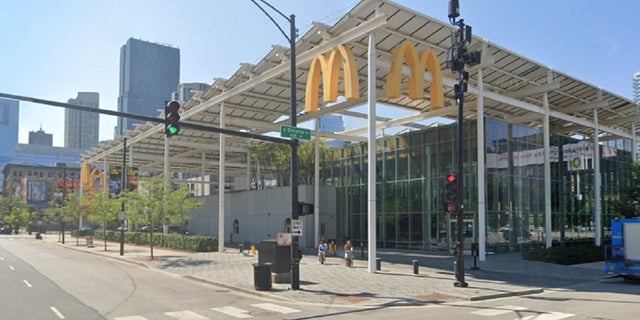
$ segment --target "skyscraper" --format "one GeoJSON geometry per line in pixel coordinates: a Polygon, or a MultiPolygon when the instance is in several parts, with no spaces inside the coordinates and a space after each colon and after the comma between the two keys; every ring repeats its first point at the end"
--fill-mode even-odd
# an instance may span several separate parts
{"type": "Polygon", "coordinates": [[[640,71],[636,71],[638,72],[635,72],[632,78],[632,87],[633,99],[636,104],[640,104],[640,71]]]}
{"type": "MultiPolygon", "coordinates": [[[[118,106],[118,111],[154,117],[158,116],[159,110],[163,110],[165,102],[171,99],[171,95],[176,89],[179,83],[180,67],[180,58],[179,49],[164,45],[130,38],[121,49],[120,60],[120,72],[118,106]]],[[[144,123],[144,121],[125,118],[120,118],[114,134],[119,135],[122,127],[124,131],[133,129],[134,124],[144,123]]]]}
{"type": "MultiPolygon", "coordinates": [[[[89,149],[97,145],[99,140],[99,114],[96,113],[70,109],[65,109],[65,119],[64,146],[68,148],[89,149]]],[[[68,100],[68,103],[76,105],[98,109],[99,107],[99,93],[95,92],[78,92],[77,98],[68,100]]]]}
{"type": "Polygon", "coordinates": [[[29,133],[29,137],[28,144],[31,145],[37,145],[53,147],[52,139],[53,141],[53,135],[45,132],[42,128],[42,127],[37,131],[30,131],[29,133]]]}
{"type": "Polygon", "coordinates": [[[18,144],[19,116],[19,102],[17,101],[0,98],[0,187],[2,187],[4,176],[2,170],[6,164],[10,162],[11,158],[9,156],[14,150],[18,144]]]}
{"type": "Polygon", "coordinates": [[[17,101],[0,98],[0,155],[8,155],[13,151],[18,143],[19,117],[19,102],[17,101]]]}
{"type": "Polygon", "coordinates": [[[209,89],[210,85],[203,83],[180,83],[176,91],[172,93],[172,100],[178,100],[176,101],[186,102],[194,95],[195,91],[200,91],[205,92],[209,89]]]}
{"type": "MultiPolygon", "coordinates": [[[[342,116],[340,115],[326,115],[319,119],[319,130],[322,132],[334,133],[337,132],[344,131],[345,129],[342,116]]],[[[326,143],[325,144],[330,147],[339,147],[344,145],[344,141],[340,140],[334,140],[326,143]]]]}

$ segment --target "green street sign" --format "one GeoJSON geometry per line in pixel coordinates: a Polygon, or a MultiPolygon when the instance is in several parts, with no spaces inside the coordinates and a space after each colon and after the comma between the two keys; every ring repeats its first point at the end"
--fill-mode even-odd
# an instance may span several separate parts
{"type": "Polygon", "coordinates": [[[311,130],[304,128],[288,126],[281,126],[281,137],[292,138],[290,139],[308,140],[306,141],[311,140],[311,130]]]}

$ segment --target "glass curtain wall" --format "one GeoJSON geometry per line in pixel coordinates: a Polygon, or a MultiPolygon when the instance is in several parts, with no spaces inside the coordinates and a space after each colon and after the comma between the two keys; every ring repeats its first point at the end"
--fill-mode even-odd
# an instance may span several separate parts
{"type": "MultiPolygon", "coordinates": [[[[456,171],[456,123],[382,138],[376,141],[377,209],[377,247],[384,248],[435,250],[450,250],[454,227],[444,210],[445,175],[456,171]]],[[[488,252],[519,251],[524,243],[544,243],[544,160],[542,131],[493,119],[487,117],[485,127],[486,223],[488,252]]],[[[555,244],[578,239],[593,239],[594,199],[593,145],[588,142],[566,138],[552,137],[551,156],[552,212],[552,236],[555,244]]],[[[324,156],[321,171],[322,184],[337,187],[337,233],[340,243],[350,238],[357,245],[367,245],[367,144],[363,143],[332,150],[324,156]]],[[[464,125],[464,195],[465,245],[477,239],[477,127],[475,122],[467,121],[464,125]]],[[[617,194],[629,168],[631,156],[626,152],[619,150],[601,158],[602,192],[602,219],[605,230],[612,215],[610,201],[617,194]]]]}

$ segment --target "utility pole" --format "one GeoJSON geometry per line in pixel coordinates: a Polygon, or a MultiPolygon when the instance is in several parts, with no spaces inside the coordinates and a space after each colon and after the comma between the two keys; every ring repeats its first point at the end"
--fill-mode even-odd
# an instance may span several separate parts
{"type": "MultiPolygon", "coordinates": [[[[297,127],[297,118],[296,75],[296,54],[295,47],[296,43],[297,31],[295,24],[295,15],[292,14],[288,17],[264,0],[258,0],[276,12],[290,23],[290,30],[289,35],[278,25],[268,12],[257,3],[256,0],[251,0],[276,26],[288,41],[290,46],[290,89],[291,87],[290,99],[291,106],[290,117],[291,127],[297,127]]],[[[298,139],[292,139],[291,148],[291,188],[292,222],[299,219],[298,190],[298,157],[297,153],[298,147],[298,139]]],[[[298,237],[293,235],[291,246],[291,290],[300,290],[299,277],[299,267],[300,255],[298,251],[298,237]]]]}
{"type": "Polygon", "coordinates": [[[456,218],[456,242],[454,268],[456,280],[453,285],[456,287],[468,287],[468,283],[465,282],[464,267],[464,258],[463,254],[464,248],[463,226],[464,220],[464,192],[463,183],[464,179],[463,150],[464,133],[463,126],[464,115],[463,117],[464,94],[467,90],[467,84],[469,76],[468,72],[464,70],[465,65],[472,66],[480,63],[480,51],[475,51],[469,52],[466,45],[471,43],[472,37],[471,26],[465,25],[463,18],[456,22],[456,18],[460,16],[459,0],[450,0],[448,16],[451,24],[458,27],[458,30],[453,30],[451,36],[452,46],[448,52],[448,56],[447,65],[453,72],[458,74],[458,83],[454,87],[454,91],[455,97],[458,103],[457,142],[456,160],[457,166],[457,185],[456,196],[453,205],[453,211],[456,218]]]}

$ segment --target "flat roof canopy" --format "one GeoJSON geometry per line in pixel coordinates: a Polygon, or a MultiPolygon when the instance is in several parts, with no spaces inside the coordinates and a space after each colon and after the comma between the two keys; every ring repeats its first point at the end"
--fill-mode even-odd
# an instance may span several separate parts
{"type": "MultiPolygon", "coordinates": [[[[378,117],[377,130],[396,127],[420,129],[425,128],[419,121],[439,117],[455,119],[457,115],[457,106],[452,89],[456,76],[445,66],[453,26],[389,1],[363,0],[332,26],[316,23],[312,29],[299,39],[296,45],[296,77],[298,125],[328,114],[340,114],[346,117],[367,118],[368,115],[353,109],[367,103],[368,34],[375,31],[376,65],[376,88],[377,104],[402,109],[405,116],[395,119],[378,117]],[[343,45],[353,53],[359,81],[360,99],[320,106],[318,113],[306,113],[304,108],[306,84],[311,62],[314,57],[334,49],[337,45],[343,45]],[[444,108],[432,107],[429,87],[431,73],[426,74],[423,99],[411,100],[407,94],[407,76],[402,76],[402,96],[394,99],[385,99],[385,91],[392,50],[404,41],[411,41],[417,51],[432,49],[437,56],[441,65],[444,88],[444,108]]],[[[588,139],[593,137],[597,127],[602,139],[633,138],[632,130],[638,127],[637,106],[631,101],[562,73],[475,36],[469,50],[482,50],[482,63],[469,69],[469,91],[465,96],[464,119],[476,119],[479,70],[482,70],[484,112],[486,116],[541,129],[543,124],[543,94],[547,92],[551,133],[569,136],[580,135],[588,139]]],[[[197,93],[183,107],[180,121],[220,128],[220,109],[223,102],[226,115],[224,128],[261,135],[280,131],[280,125],[290,125],[290,90],[289,49],[274,45],[272,50],[255,65],[244,64],[228,79],[216,79],[207,92],[197,93]]],[[[198,131],[184,127],[179,135],[172,137],[169,144],[170,164],[173,171],[201,173],[202,167],[208,173],[218,169],[219,134],[212,131],[198,131]]],[[[150,170],[161,170],[164,165],[164,125],[148,122],[127,133],[127,146],[132,149],[127,164],[150,170]]],[[[246,156],[249,146],[258,142],[254,139],[227,136],[226,141],[226,169],[228,173],[244,175],[247,163],[246,156]]],[[[95,148],[82,156],[82,162],[116,164],[122,163],[123,135],[114,140],[95,148]]],[[[355,128],[343,132],[333,133],[319,133],[321,137],[351,141],[366,141],[366,128],[355,128]]],[[[341,71],[338,86],[342,92],[344,76],[341,71]]]]}

